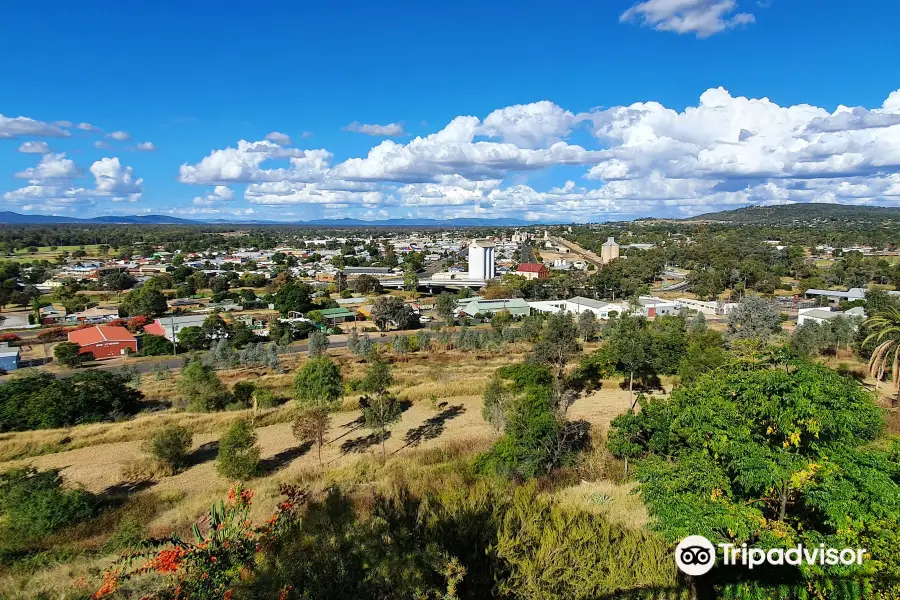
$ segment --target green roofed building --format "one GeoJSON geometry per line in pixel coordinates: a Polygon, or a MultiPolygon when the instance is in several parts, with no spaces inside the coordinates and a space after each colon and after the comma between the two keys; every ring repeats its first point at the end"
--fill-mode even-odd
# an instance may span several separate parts
{"type": "Polygon", "coordinates": [[[319,310],[326,322],[331,324],[348,321],[349,320],[354,320],[355,314],[347,309],[342,307],[340,308],[332,308],[319,310]]]}

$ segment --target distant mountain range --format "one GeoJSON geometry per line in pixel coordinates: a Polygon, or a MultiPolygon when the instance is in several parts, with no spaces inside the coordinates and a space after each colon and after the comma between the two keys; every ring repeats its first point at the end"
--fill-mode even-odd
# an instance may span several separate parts
{"type": "Polygon", "coordinates": [[[685,221],[713,221],[746,224],[784,224],[794,221],[809,222],[817,220],[824,221],[832,220],[845,221],[864,221],[868,222],[900,219],[900,208],[891,207],[859,206],[824,203],[798,203],[794,204],[771,206],[754,206],[700,215],[685,221]]]}
{"type": "Polygon", "coordinates": [[[194,220],[162,215],[120,216],[105,216],[81,219],[72,217],[45,215],[27,215],[3,210],[0,214],[0,224],[13,225],[42,224],[142,224],[161,225],[165,224],[196,225],[210,224],[322,226],[339,228],[344,227],[501,227],[535,225],[536,223],[511,218],[491,219],[463,218],[442,220],[409,218],[370,221],[358,219],[323,219],[307,221],[287,222],[264,220],[234,221],[222,219],[208,220],[194,220]]]}

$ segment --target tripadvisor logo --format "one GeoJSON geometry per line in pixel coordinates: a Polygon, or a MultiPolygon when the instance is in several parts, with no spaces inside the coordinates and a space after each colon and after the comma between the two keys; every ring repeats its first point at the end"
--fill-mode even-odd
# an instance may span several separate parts
{"type": "MultiPolygon", "coordinates": [[[[798,566],[803,564],[824,566],[849,565],[862,565],[867,550],[863,548],[858,549],[848,548],[841,549],[827,548],[822,543],[817,547],[807,547],[801,544],[790,548],[773,548],[768,550],[749,547],[745,544],[738,546],[731,544],[718,544],[718,548],[722,549],[723,564],[727,566],[743,566],[749,569],[765,564],[772,565],[787,565],[798,566]]],[[[716,547],[704,536],[693,535],[685,538],[676,546],[675,557],[678,568],[687,575],[697,576],[705,574],[712,569],[716,561],[716,547]]]]}
{"type": "Polygon", "coordinates": [[[693,535],[685,538],[677,545],[675,552],[675,558],[678,568],[687,575],[698,576],[705,574],[711,570],[715,564],[716,554],[715,546],[706,538],[698,535],[693,535]]]}

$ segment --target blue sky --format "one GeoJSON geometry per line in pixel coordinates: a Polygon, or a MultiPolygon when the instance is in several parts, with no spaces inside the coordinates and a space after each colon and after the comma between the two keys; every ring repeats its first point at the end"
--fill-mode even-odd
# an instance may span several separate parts
{"type": "Polygon", "coordinates": [[[197,218],[298,220],[323,217],[452,216],[511,216],[541,221],[591,221],[652,215],[683,216],[742,205],[814,201],[900,205],[900,92],[895,28],[900,6],[887,0],[865,3],[865,11],[834,0],[605,0],[601,2],[456,2],[444,5],[417,2],[271,3],[120,3],[84,8],[84,3],[15,3],[5,8],[0,33],[0,193],[2,210],[77,215],[164,213],[197,218]]]}

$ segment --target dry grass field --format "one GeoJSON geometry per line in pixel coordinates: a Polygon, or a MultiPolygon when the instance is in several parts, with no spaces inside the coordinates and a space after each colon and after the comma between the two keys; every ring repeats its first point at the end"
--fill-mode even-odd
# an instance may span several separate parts
{"type": "MultiPolygon", "coordinates": [[[[445,478],[459,475],[447,465],[467,461],[488,448],[498,434],[481,417],[482,391],[496,368],[522,360],[526,347],[507,346],[500,353],[451,351],[392,356],[395,393],[407,403],[399,421],[391,426],[383,451],[361,422],[357,394],[345,396],[341,410],[334,415],[320,461],[316,449],[299,443],[290,432],[295,409],[292,394],[293,373],[305,359],[302,354],[283,356],[284,375],[258,368],[221,371],[217,375],[229,386],[248,379],[286,401],[280,407],[254,412],[249,410],[212,413],[192,413],[169,410],[145,414],[126,422],[93,424],[64,429],[0,434],[0,470],[29,465],[41,470],[59,469],[68,486],[80,486],[95,493],[129,494],[128,510],[137,510],[147,535],[166,535],[174,531],[184,533],[208,511],[210,503],[225,495],[233,483],[217,474],[215,464],[218,441],[229,424],[238,417],[253,417],[263,461],[263,474],[247,484],[257,493],[253,516],[262,519],[272,511],[278,499],[278,487],[281,482],[301,483],[316,492],[337,485],[353,489],[415,483],[419,487],[447,485],[445,478]],[[124,475],[149,459],[143,448],[144,442],[159,426],[170,421],[189,426],[194,433],[191,467],[173,476],[159,476],[136,483],[124,475]]],[[[561,503],[576,504],[633,527],[643,527],[647,521],[646,511],[630,485],[585,480],[556,492],[561,503]]],[[[29,598],[95,577],[115,556],[63,561],[27,575],[0,574],[0,598],[29,598]]],[[[599,434],[629,405],[629,394],[615,381],[608,381],[596,392],[578,399],[569,410],[570,417],[589,420],[599,434]]],[[[157,380],[153,374],[143,375],[140,388],[147,399],[163,401],[177,399],[177,371],[167,380],[157,380]]],[[[361,378],[367,363],[341,349],[330,353],[347,381],[361,378]]],[[[77,544],[102,548],[120,525],[77,544]]]]}

